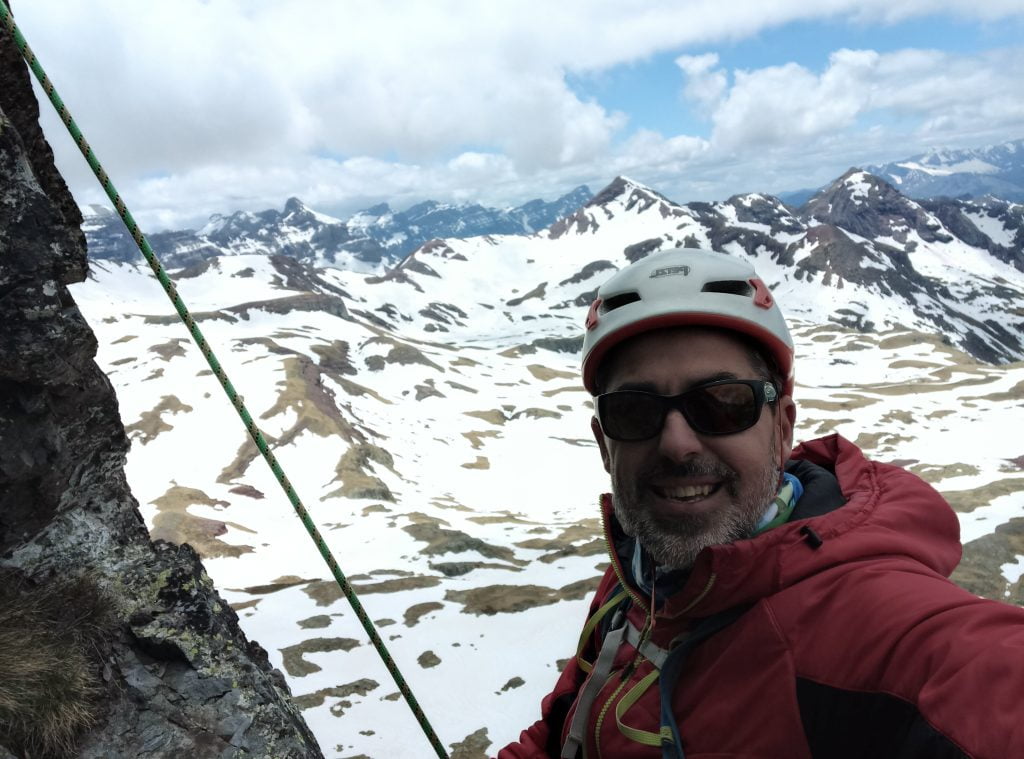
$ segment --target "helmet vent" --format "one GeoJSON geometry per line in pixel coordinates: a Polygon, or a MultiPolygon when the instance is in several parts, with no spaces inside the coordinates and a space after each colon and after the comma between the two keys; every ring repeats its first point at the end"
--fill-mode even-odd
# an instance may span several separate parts
{"type": "Polygon", "coordinates": [[[706,283],[702,288],[702,292],[708,292],[728,294],[750,297],[754,294],[754,289],[747,281],[739,280],[726,280],[722,281],[715,281],[706,283]]]}
{"type": "Polygon", "coordinates": [[[641,297],[637,291],[632,291],[612,296],[604,300],[601,309],[603,313],[607,313],[616,309],[634,302],[640,301],[641,297]]]}

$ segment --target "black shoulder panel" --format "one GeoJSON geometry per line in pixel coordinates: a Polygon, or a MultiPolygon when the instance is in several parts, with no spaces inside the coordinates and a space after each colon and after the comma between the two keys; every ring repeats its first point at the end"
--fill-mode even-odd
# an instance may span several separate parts
{"type": "Polygon", "coordinates": [[[851,691],[820,684],[803,678],[797,678],[797,696],[805,735],[813,757],[817,759],[971,759],[960,748],[930,725],[920,714],[914,705],[889,694],[851,691]]]}

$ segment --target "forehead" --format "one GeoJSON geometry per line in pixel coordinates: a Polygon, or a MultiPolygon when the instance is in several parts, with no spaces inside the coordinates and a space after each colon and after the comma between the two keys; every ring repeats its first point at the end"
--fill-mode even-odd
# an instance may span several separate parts
{"type": "Polygon", "coordinates": [[[603,390],[608,391],[624,384],[648,384],[657,387],[661,393],[679,392],[693,383],[726,375],[732,375],[742,378],[753,378],[755,370],[750,348],[740,337],[728,331],[701,327],[675,327],[648,332],[630,339],[615,347],[608,355],[601,369],[605,379],[603,390]]]}

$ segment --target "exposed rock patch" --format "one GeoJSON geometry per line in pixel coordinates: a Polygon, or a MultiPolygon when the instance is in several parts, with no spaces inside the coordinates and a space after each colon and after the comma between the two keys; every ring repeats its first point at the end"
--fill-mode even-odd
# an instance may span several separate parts
{"type": "Polygon", "coordinates": [[[125,430],[131,439],[137,440],[144,445],[153,440],[162,432],[172,430],[173,426],[165,421],[163,417],[164,413],[173,414],[193,411],[192,407],[181,402],[176,396],[168,395],[163,397],[154,409],[142,413],[138,421],[126,427],[125,430]]]}
{"type": "Polygon", "coordinates": [[[339,651],[349,651],[360,645],[359,641],[349,638],[311,638],[299,644],[281,649],[285,670],[293,677],[303,677],[313,673],[321,671],[321,667],[305,658],[305,654],[339,651]]]}

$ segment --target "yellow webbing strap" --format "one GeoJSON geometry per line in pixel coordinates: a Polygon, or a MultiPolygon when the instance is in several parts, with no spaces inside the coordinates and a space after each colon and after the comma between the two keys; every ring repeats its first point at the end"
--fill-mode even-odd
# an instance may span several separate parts
{"type": "MultiPolygon", "coordinates": [[[[624,695],[615,707],[616,724],[620,732],[632,741],[651,746],[661,746],[665,736],[660,732],[656,733],[637,729],[625,725],[621,719],[624,713],[629,710],[658,679],[660,675],[660,670],[654,669],[643,678],[624,695]]],[[[672,737],[670,730],[667,738],[671,741],[672,737]]]]}
{"type": "Polygon", "coordinates": [[[627,597],[628,593],[623,589],[600,607],[587,621],[580,635],[576,656],[578,664],[582,671],[589,674],[592,670],[593,665],[582,658],[582,652],[591,634],[604,617],[627,597]]]}

